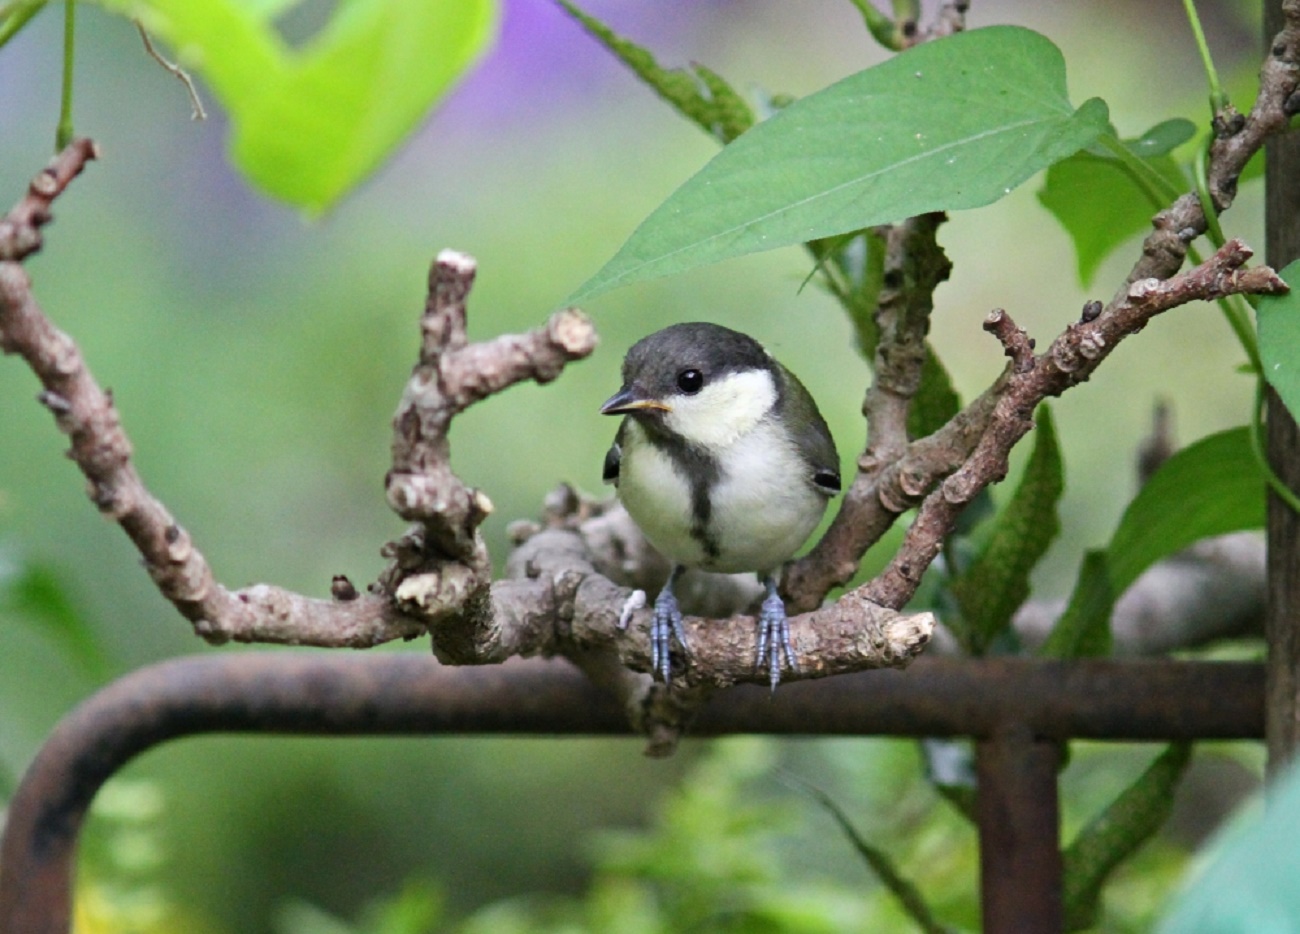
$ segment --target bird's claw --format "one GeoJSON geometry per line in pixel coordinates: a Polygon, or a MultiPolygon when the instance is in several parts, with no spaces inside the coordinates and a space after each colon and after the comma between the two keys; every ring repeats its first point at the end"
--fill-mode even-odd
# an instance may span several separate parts
{"type": "Polygon", "coordinates": [[[799,669],[791,642],[790,632],[785,605],[778,593],[774,580],[769,579],[767,583],[767,595],[761,605],[758,622],[759,628],[756,668],[760,670],[766,665],[769,673],[771,691],[775,691],[780,682],[782,669],[782,656],[792,671],[798,673],[799,669]]]}
{"type": "Polygon", "coordinates": [[[652,672],[658,672],[666,685],[671,685],[671,645],[674,635],[684,651],[689,652],[683,621],[683,617],[670,585],[666,585],[660,592],[655,601],[650,633],[652,672]]]}

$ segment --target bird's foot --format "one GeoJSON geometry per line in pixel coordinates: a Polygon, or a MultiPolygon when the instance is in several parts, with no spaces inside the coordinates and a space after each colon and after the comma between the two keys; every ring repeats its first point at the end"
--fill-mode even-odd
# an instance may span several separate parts
{"type": "Polygon", "coordinates": [[[671,644],[674,636],[685,652],[689,652],[683,621],[683,617],[676,598],[672,591],[672,586],[677,575],[675,569],[655,600],[650,634],[652,671],[660,674],[665,684],[671,686],[671,644]]]}
{"type": "Polygon", "coordinates": [[[799,669],[791,642],[787,615],[784,603],[777,591],[775,578],[767,578],[766,583],[767,594],[761,605],[758,622],[759,628],[756,668],[760,670],[766,665],[769,672],[771,690],[774,692],[780,682],[782,669],[782,656],[792,671],[798,673],[799,669]]]}

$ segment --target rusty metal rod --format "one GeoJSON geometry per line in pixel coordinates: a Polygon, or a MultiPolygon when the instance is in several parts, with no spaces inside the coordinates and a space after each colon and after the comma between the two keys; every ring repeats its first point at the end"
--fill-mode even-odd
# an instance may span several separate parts
{"type": "Polygon", "coordinates": [[[1059,742],[1035,738],[1028,729],[1016,724],[976,743],[976,756],[982,931],[986,934],[1017,934],[1021,932],[1059,932],[1064,929],[1063,862],[1060,849],[1058,787],[1057,779],[1063,751],[1059,742]]]}
{"type": "MultiPolygon", "coordinates": [[[[178,737],[218,732],[316,735],[541,734],[629,734],[618,706],[563,661],[532,661],[485,668],[445,668],[423,655],[382,653],[364,656],[243,652],[171,660],[131,673],[92,696],[63,720],[32,762],[11,804],[0,851],[0,934],[64,934],[69,928],[75,846],[88,805],[103,782],[139,752],[178,737]]],[[[1012,727],[1038,739],[1090,738],[1123,740],[1260,738],[1263,734],[1263,669],[1256,664],[1138,661],[921,660],[905,672],[883,671],[784,686],[772,700],[764,689],[742,687],[721,693],[702,711],[693,728],[696,736],[729,734],[967,736],[985,739],[1012,727]]]]}

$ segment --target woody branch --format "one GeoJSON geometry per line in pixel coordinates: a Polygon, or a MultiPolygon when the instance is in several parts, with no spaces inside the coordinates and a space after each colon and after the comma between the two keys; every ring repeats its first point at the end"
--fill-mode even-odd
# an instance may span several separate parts
{"type": "Polygon", "coordinates": [[[586,318],[573,310],[556,313],[547,325],[527,334],[471,346],[464,338],[462,305],[458,324],[454,292],[459,286],[461,301],[472,276],[472,260],[445,254],[434,267],[422,354],[395,420],[394,467],[389,476],[389,497],[401,515],[419,523],[417,531],[388,546],[394,563],[378,584],[362,595],[344,579],[336,580],[332,599],[316,599],[265,583],[234,591],[222,586],[187,531],[147,489],[132,462],[132,447],[112,398],[95,380],[74,340],[54,326],[33,297],[30,279],[20,261],[42,246],[41,228],[51,219],[51,203],[98,153],[91,140],[74,140],[31,184],[27,193],[0,224],[0,351],[22,357],[43,385],[38,398],[70,441],[69,455],[87,479],[87,493],[100,512],[122,527],[136,548],[153,583],[205,640],[281,643],[360,648],[423,634],[431,621],[458,610],[487,581],[488,567],[474,530],[490,508],[484,496],[460,483],[448,467],[445,431],[452,414],[522,379],[552,380],[568,361],[587,355],[595,347],[596,335],[586,318]],[[447,557],[456,558],[435,588],[427,583],[429,565],[447,557]],[[419,599],[397,600],[394,595],[414,576],[418,585],[402,591],[419,599]],[[420,539],[416,562],[406,562],[413,540],[420,539]],[[430,379],[441,361],[440,379],[430,379]]]}
{"type": "MultiPolygon", "coordinates": [[[[863,555],[907,509],[922,507],[902,553],[886,572],[893,582],[874,582],[858,596],[878,596],[894,607],[914,590],[916,581],[937,552],[952,522],[936,521],[937,513],[952,513],[954,495],[964,503],[984,486],[973,480],[986,472],[969,467],[977,449],[986,463],[991,451],[1009,438],[1006,406],[1026,401],[1026,380],[1014,372],[1028,357],[1018,345],[1011,364],[989,387],[939,430],[915,441],[908,438],[901,419],[887,417],[880,428],[870,424],[871,418],[890,414],[871,405],[883,373],[897,347],[898,336],[883,326],[876,356],[876,377],[868,396],[869,437],[857,473],[828,532],[807,556],[789,567],[783,584],[792,607],[815,607],[833,587],[843,584],[854,574],[863,555]],[[963,480],[949,482],[961,470],[963,480]],[[913,581],[902,587],[899,576],[913,581]]],[[[1203,274],[1180,279],[1176,296],[1162,284],[1180,270],[1191,243],[1208,230],[1205,209],[1198,194],[1190,191],[1153,218],[1153,230],[1144,240],[1140,256],[1109,304],[1089,303],[1081,322],[1074,324],[1052,344],[1061,364],[1074,367],[1077,378],[1065,381],[1035,401],[1082,381],[1122,338],[1140,328],[1151,315],[1207,295],[1275,292],[1285,288],[1265,271],[1243,269],[1242,243],[1230,244],[1198,268],[1203,274]]],[[[1242,171],[1271,135],[1287,131],[1290,119],[1300,112],[1300,0],[1283,0],[1284,24],[1260,70],[1260,90],[1247,116],[1228,106],[1214,117],[1206,174],[1212,210],[1220,213],[1232,205],[1242,171]]],[[[1010,337],[1014,329],[1008,318],[993,327],[1000,339],[1010,337]]],[[[929,297],[915,293],[912,308],[927,316],[929,297]]],[[[938,249],[930,239],[912,245],[923,254],[938,249]]],[[[918,381],[921,363],[914,355],[908,365],[918,381]]],[[[1027,412],[1017,417],[1024,426],[1011,443],[1028,431],[1027,412]]],[[[1004,471],[993,470],[983,484],[999,479],[1004,471]]],[[[877,317],[887,312],[883,300],[877,317]]]]}

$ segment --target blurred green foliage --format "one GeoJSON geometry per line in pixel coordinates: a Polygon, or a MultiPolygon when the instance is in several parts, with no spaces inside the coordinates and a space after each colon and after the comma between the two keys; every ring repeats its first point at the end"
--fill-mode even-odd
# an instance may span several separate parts
{"type": "MultiPolygon", "coordinates": [[[[316,214],[330,207],[387,159],[432,106],[481,54],[492,37],[497,13],[494,0],[427,0],[418,4],[357,0],[315,14],[323,20],[302,36],[296,27],[313,16],[301,14],[299,0],[202,0],[96,0],[178,51],[182,65],[200,72],[229,114],[233,125],[229,157],[251,181],[272,195],[316,214]]],[[[25,25],[46,0],[26,0],[0,7],[0,48],[25,25]]],[[[66,145],[73,133],[71,109],[61,111],[58,147],[66,145]]],[[[205,109],[196,100],[193,114],[198,119],[205,109]]]]}
{"type": "MultiPolygon", "coordinates": [[[[114,390],[146,481],[174,510],[229,584],[267,580],[323,595],[334,572],[364,581],[381,566],[375,547],[397,528],[381,499],[391,413],[415,353],[425,269],[439,247],[465,248],[481,261],[469,322],[475,338],[532,326],[715,149],[634,84],[548,0],[506,2],[500,44],[403,151],[314,225],[251,193],[221,156],[231,114],[191,125],[183,91],[143,53],[132,26],[90,7],[82,14],[77,87],[78,130],[98,138],[106,155],[58,202],[45,253],[29,263],[43,307],[80,342],[97,376],[114,390]]],[[[254,741],[215,738],[154,751],[124,776],[166,804],[131,819],[97,812],[85,857],[84,904],[122,929],[121,909],[191,932],[678,930],[688,920],[710,929],[903,930],[908,920],[824,811],[771,779],[778,764],[820,789],[929,896],[944,923],[976,927],[974,834],[919,775],[910,743],[870,741],[692,743],[671,763],[642,761],[635,743],[585,740],[254,741]]],[[[810,262],[789,250],[627,288],[591,304],[606,345],[552,387],[523,386],[459,418],[452,437],[455,466],[498,504],[486,531],[495,559],[505,556],[505,522],[537,513],[543,494],[562,478],[594,492],[608,429],[594,412],[615,385],[621,352],[640,335],[675,320],[707,318],[755,333],[803,378],[849,457],[861,447],[860,401],[866,378],[849,320],[818,290],[800,288],[810,262]]],[[[5,359],[0,373],[0,528],[16,579],[38,597],[16,616],[11,588],[0,654],[0,759],[16,774],[60,714],[112,673],[200,647],[143,576],[120,533],[95,515],[23,368],[5,359]]],[[[1058,506],[1064,541],[1032,575],[1037,592],[1068,591],[1082,545],[1104,545],[1131,495],[1124,473],[1157,395],[1177,399],[1180,433],[1191,439],[1242,422],[1251,388],[1224,376],[1240,358],[1213,310],[1184,309],[1117,353],[1097,380],[1056,405],[1059,445],[1072,479],[1058,506]]],[[[702,83],[722,75],[763,113],[777,94],[807,95],[877,60],[851,3],[809,11],[784,3],[664,3],[590,5],[595,12],[673,61],[709,61],[702,83]]],[[[958,267],[940,292],[931,342],[968,399],[1002,369],[1001,350],[978,329],[988,307],[1006,306],[1032,335],[1054,335],[1088,298],[1065,273],[1075,246],[1023,189],[984,211],[954,215],[940,237],[958,267]]],[[[989,2],[976,15],[1024,24],[1053,39],[1070,63],[1071,98],[1106,97],[1116,127],[1147,127],[1171,114],[1204,115],[1198,63],[1180,22],[1145,6],[1005,5],[989,2]]],[[[58,99],[59,18],[38,17],[0,53],[0,194],[17,195],[45,158],[58,99]]],[[[1113,931],[1145,928],[1202,827],[1199,802],[1175,794],[1173,825],[1194,827],[1149,843],[1109,883],[1100,923],[1113,931]]],[[[1150,753],[1076,748],[1064,778],[1067,831],[1083,826],[1143,775],[1150,753]]],[[[1226,6],[1213,38],[1220,65],[1254,67],[1256,29],[1226,6]]],[[[1224,222],[1259,244],[1258,211],[1246,197],[1224,222]]],[[[327,19],[329,4],[307,4],[273,22],[288,42],[294,14],[327,19]]],[[[1096,261],[1096,282],[1122,273],[1121,248],[1096,261]]]]}
{"type": "Polygon", "coordinates": [[[1204,858],[1188,875],[1156,929],[1161,934],[1280,934],[1294,930],[1300,913],[1300,895],[1292,883],[1300,866],[1300,852],[1295,845],[1295,828],[1300,820],[1300,771],[1293,767],[1271,785],[1269,795],[1241,812],[1216,837],[1204,858]]]}

